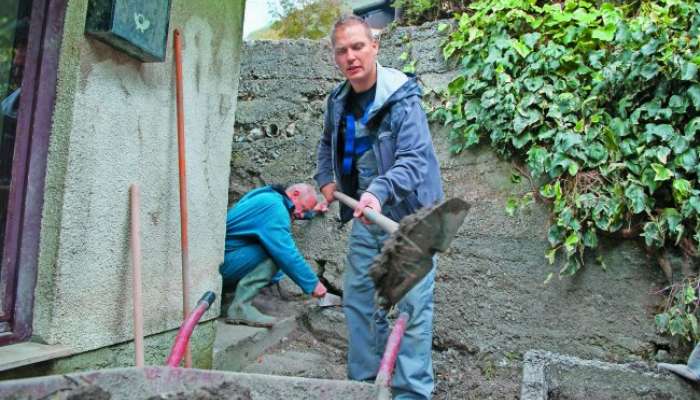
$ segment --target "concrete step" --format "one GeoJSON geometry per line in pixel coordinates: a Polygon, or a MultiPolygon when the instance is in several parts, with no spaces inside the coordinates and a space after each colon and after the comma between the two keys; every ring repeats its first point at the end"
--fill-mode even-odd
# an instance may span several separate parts
{"type": "Polygon", "coordinates": [[[240,372],[269,349],[277,345],[299,328],[298,322],[307,311],[313,308],[317,301],[300,293],[290,293],[289,289],[284,296],[266,287],[255,299],[252,305],[265,314],[270,315],[278,318],[278,322],[271,328],[258,328],[240,325],[225,324],[224,318],[217,319],[217,330],[213,352],[213,369],[240,372]]]}
{"type": "Polygon", "coordinates": [[[234,371],[241,371],[244,367],[253,362],[268,349],[278,344],[298,327],[296,316],[291,316],[280,320],[273,328],[258,328],[239,325],[226,324],[223,318],[217,319],[217,330],[213,352],[213,368],[217,370],[234,371]]]}

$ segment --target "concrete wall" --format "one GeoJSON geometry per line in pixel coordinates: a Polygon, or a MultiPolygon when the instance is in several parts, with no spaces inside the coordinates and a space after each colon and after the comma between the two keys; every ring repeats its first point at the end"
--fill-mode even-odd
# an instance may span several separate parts
{"type": "MultiPolygon", "coordinates": [[[[205,290],[220,291],[218,266],[222,260],[230,151],[237,91],[244,0],[173,0],[166,60],[161,63],[142,63],[83,34],[88,0],[68,1],[61,53],[56,106],[48,160],[34,320],[34,340],[71,346],[77,351],[93,350],[132,339],[131,266],[129,258],[129,187],[133,182],[141,185],[142,202],[141,206],[143,289],[145,333],[151,335],[177,328],[182,320],[180,238],[176,117],[172,30],[180,29],[183,40],[184,99],[186,127],[192,307],[205,290]]],[[[218,305],[204,317],[208,320],[218,314],[218,305]]]]}
{"type": "MultiPolygon", "coordinates": [[[[448,131],[437,124],[431,125],[447,196],[461,196],[474,204],[450,251],[440,257],[436,281],[434,355],[439,393],[468,393],[475,398],[518,398],[522,355],[529,349],[544,349],[585,358],[618,361],[668,359],[675,348],[671,341],[656,334],[652,315],[659,298],[652,293],[666,284],[657,266],[648,261],[640,247],[633,241],[619,243],[602,241],[601,254],[607,263],[607,272],[599,267],[592,256],[585,269],[573,278],[552,281],[548,286],[543,284],[548,273],[558,271],[559,265],[549,266],[544,257],[549,216],[547,205],[534,204],[511,218],[504,211],[509,196],[531,190],[526,179],[517,185],[511,183],[511,175],[517,172],[509,163],[498,158],[486,144],[457,156],[449,153],[448,131]]],[[[233,150],[230,199],[234,200],[253,186],[266,183],[310,180],[314,172],[316,147],[320,134],[325,95],[341,78],[333,65],[328,43],[304,41],[284,42],[249,42],[243,49],[240,87],[233,150]]],[[[443,39],[430,24],[417,28],[398,29],[381,40],[380,63],[400,67],[399,54],[408,50],[427,93],[426,102],[431,104],[431,91],[442,90],[456,72],[443,62],[439,46],[443,39]]],[[[323,218],[295,223],[297,242],[308,259],[336,288],[340,288],[349,227],[339,227],[335,211],[323,218]]],[[[327,313],[311,316],[311,328],[318,338],[336,346],[346,332],[337,314],[327,313]]]]}

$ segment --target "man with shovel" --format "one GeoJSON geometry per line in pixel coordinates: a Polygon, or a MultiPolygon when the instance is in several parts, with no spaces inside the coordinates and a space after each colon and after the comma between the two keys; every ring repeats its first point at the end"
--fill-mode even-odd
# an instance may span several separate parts
{"type": "Polygon", "coordinates": [[[292,237],[291,226],[292,219],[301,219],[317,206],[316,189],[311,185],[299,183],[285,188],[278,186],[267,186],[250,191],[239,200],[227,213],[227,225],[224,262],[219,268],[225,286],[236,284],[234,299],[228,308],[226,322],[261,327],[272,327],[276,321],[274,317],[263,314],[253,306],[252,301],[262,288],[268,285],[279,268],[285,273],[306,293],[316,297],[322,297],[328,291],[299,252],[292,237]]]}
{"type": "MultiPolygon", "coordinates": [[[[327,101],[323,133],[318,149],[318,169],[315,178],[326,200],[319,207],[324,208],[333,200],[336,189],[360,200],[354,211],[341,204],[341,221],[346,222],[355,217],[351,232],[344,281],[343,303],[349,335],[348,377],[355,380],[373,380],[377,373],[389,330],[386,315],[375,303],[373,282],[367,274],[374,258],[378,255],[388,234],[364,218],[362,210],[368,207],[396,221],[424,207],[433,205],[443,199],[439,167],[433,147],[426,117],[421,105],[421,91],[415,79],[399,71],[377,64],[378,44],[366,22],[357,16],[342,17],[335,25],[331,37],[336,65],[347,80],[332,91],[327,101]]],[[[398,358],[392,384],[394,399],[429,399],[434,387],[431,350],[432,338],[434,267],[398,304],[399,310],[409,313],[409,320],[398,358]]]]}

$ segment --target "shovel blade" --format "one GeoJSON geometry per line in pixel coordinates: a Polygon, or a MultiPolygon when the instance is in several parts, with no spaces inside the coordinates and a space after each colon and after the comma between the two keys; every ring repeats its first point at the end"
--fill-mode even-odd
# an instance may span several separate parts
{"type": "Polygon", "coordinates": [[[338,296],[331,293],[326,293],[325,295],[318,300],[318,306],[321,307],[325,307],[342,306],[342,298],[338,296]]]}

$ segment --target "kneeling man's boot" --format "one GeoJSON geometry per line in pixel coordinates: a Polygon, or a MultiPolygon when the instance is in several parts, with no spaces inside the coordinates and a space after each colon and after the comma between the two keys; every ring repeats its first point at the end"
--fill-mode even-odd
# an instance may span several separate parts
{"type": "Polygon", "coordinates": [[[277,320],[276,318],[263,314],[252,305],[252,301],[262,288],[269,284],[271,278],[277,270],[276,266],[272,260],[268,259],[260,264],[248,274],[243,277],[238,283],[235,293],[234,299],[227,311],[227,323],[271,328],[277,320]]]}

